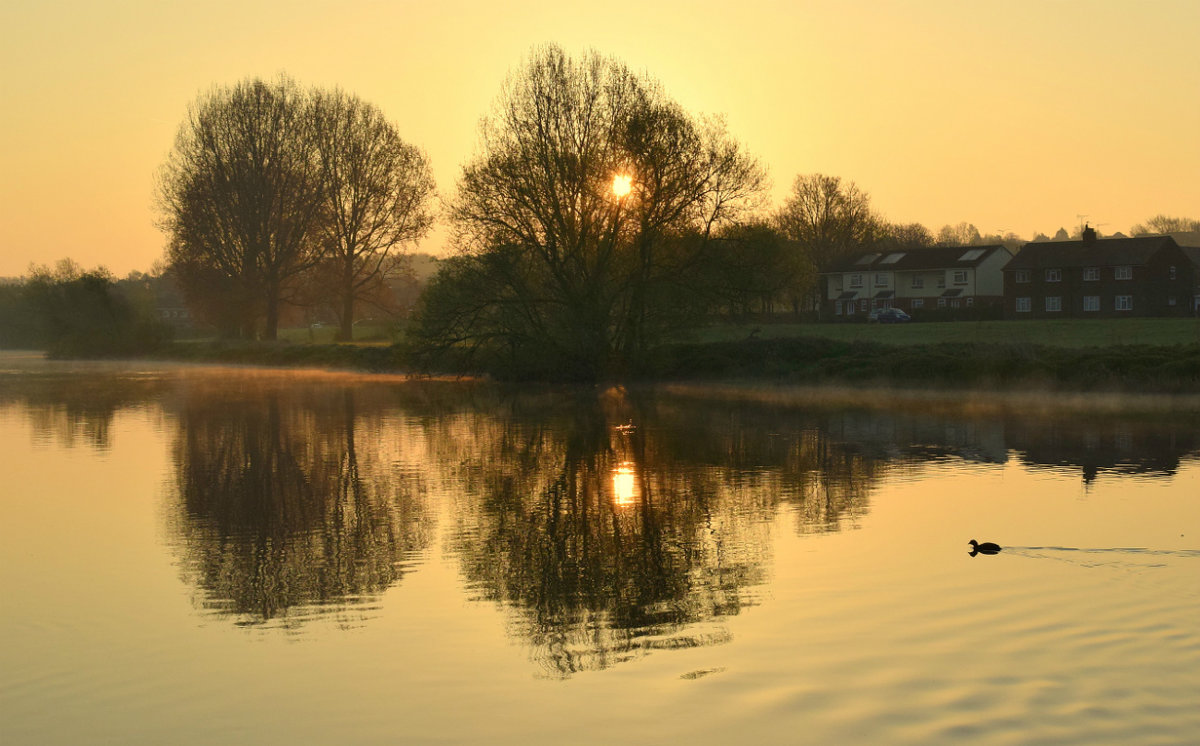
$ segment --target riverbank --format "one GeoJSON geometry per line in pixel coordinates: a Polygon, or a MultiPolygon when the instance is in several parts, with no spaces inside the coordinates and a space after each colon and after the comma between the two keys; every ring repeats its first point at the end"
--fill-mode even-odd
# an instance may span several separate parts
{"type": "MultiPolygon", "coordinates": [[[[1200,394],[1200,344],[1157,345],[1118,345],[1076,348],[1029,344],[999,344],[983,342],[894,345],[813,337],[672,344],[657,348],[640,367],[619,378],[624,381],[661,382],[754,381],[779,384],[922,390],[1030,390],[1076,392],[1134,392],[1168,394],[1200,394]]],[[[323,368],[378,373],[412,373],[432,375],[478,375],[486,370],[415,370],[401,345],[190,342],[170,344],[142,357],[146,359],[295,368],[323,368]]]]}
{"type": "Polygon", "coordinates": [[[1131,391],[1165,393],[1200,393],[1200,343],[1164,346],[1132,345],[1074,348],[1029,344],[999,344],[986,342],[889,345],[870,342],[850,342],[814,337],[789,338],[671,345],[658,351],[647,372],[657,380],[768,380],[787,383],[865,385],[921,389],[1030,389],[1078,391],[1131,391]]]}

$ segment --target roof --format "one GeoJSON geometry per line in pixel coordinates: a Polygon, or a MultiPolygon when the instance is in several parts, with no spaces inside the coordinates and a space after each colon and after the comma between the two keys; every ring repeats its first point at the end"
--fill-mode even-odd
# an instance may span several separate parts
{"type": "Polygon", "coordinates": [[[1170,236],[1147,236],[1145,237],[1098,239],[1090,242],[1078,241],[1047,242],[1029,243],[1005,266],[1005,270],[1079,267],[1122,266],[1145,265],[1159,251],[1169,247],[1178,247],[1170,236]]]}
{"type": "Polygon", "coordinates": [[[967,268],[977,266],[999,251],[1009,253],[1003,245],[967,246],[935,247],[883,253],[865,252],[850,254],[834,264],[824,274],[838,274],[846,272],[889,271],[913,271],[967,268]]]}
{"type": "Polygon", "coordinates": [[[1194,266],[1200,267],[1200,246],[1180,246],[1181,249],[1194,266]]]}

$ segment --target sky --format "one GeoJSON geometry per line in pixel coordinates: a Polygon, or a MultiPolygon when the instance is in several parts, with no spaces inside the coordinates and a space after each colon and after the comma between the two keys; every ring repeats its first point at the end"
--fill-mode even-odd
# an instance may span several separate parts
{"type": "MultiPolygon", "coordinates": [[[[215,86],[286,73],[302,85],[339,86],[381,107],[407,141],[426,150],[443,196],[452,195],[461,166],[477,151],[477,131],[506,78],[540,44],[557,43],[572,54],[594,49],[653,77],[689,112],[724,115],[731,131],[771,172],[773,205],[782,204],[797,174],[826,173],[854,182],[871,196],[873,209],[895,222],[921,222],[932,229],[966,220],[983,232],[1050,233],[1087,221],[1110,234],[1160,213],[1200,217],[1200,0],[952,0],[794,2],[682,0],[596,3],[450,0],[417,2],[212,0],[206,2],[6,0],[0,4],[0,277],[69,256],[87,268],[102,264],[118,274],[147,269],[164,255],[165,237],[156,227],[153,184],[190,102],[215,86]]],[[[450,250],[440,229],[418,247],[437,254],[450,250]]]]}

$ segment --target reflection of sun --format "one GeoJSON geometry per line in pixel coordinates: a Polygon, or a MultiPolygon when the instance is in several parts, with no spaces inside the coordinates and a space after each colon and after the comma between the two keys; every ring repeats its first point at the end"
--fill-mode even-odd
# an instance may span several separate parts
{"type": "Polygon", "coordinates": [[[612,184],[612,192],[619,198],[623,197],[629,194],[632,188],[632,177],[627,175],[615,175],[612,184]]]}
{"type": "Polygon", "coordinates": [[[633,464],[623,463],[613,470],[614,504],[619,507],[633,506],[637,500],[638,494],[635,474],[633,464]]]}

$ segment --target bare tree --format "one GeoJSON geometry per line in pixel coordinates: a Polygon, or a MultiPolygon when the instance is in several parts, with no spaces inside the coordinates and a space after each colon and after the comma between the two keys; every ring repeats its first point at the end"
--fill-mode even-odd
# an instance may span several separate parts
{"type": "MultiPolygon", "coordinates": [[[[852,182],[842,182],[841,177],[814,174],[798,176],[793,185],[792,192],[774,219],[787,238],[796,242],[807,257],[812,269],[809,275],[815,279],[836,260],[846,254],[872,246],[879,236],[879,220],[871,213],[868,195],[852,182]]],[[[805,308],[819,308],[821,289],[818,282],[813,282],[807,294],[805,308]]]]}
{"type": "Polygon", "coordinates": [[[910,250],[930,247],[934,245],[935,241],[934,237],[927,227],[919,223],[901,224],[881,222],[879,226],[879,238],[878,243],[881,248],[901,250],[910,250]]]}
{"type": "Polygon", "coordinates": [[[1200,220],[1182,217],[1174,217],[1160,214],[1150,218],[1143,223],[1136,224],[1130,230],[1131,235],[1136,236],[1194,232],[1200,232],[1200,220]]]}
{"type": "Polygon", "coordinates": [[[868,195],[852,182],[842,182],[841,177],[814,174],[798,176],[793,185],[792,192],[777,215],[777,221],[787,237],[799,242],[809,254],[810,259],[818,271],[822,271],[833,261],[845,253],[859,249],[870,241],[876,228],[875,220],[871,212],[868,195]]]}
{"type": "Polygon", "coordinates": [[[377,107],[341,90],[316,93],[312,105],[312,119],[324,209],[321,233],[327,253],[323,263],[340,320],[339,338],[351,340],[356,303],[378,293],[378,286],[398,268],[395,249],[424,236],[432,225],[435,184],[428,160],[419,149],[403,141],[395,128],[377,107]]]}
{"type": "MultiPolygon", "coordinates": [[[[456,318],[446,299],[460,296],[449,276],[430,287],[442,297],[426,302],[426,323],[436,316],[466,344],[468,337],[510,347],[516,355],[538,355],[565,375],[594,376],[615,365],[633,362],[656,340],[680,305],[669,302],[680,292],[683,234],[706,238],[714,227],[732,219],[759,195],[766,179],[761,168],[730,138],[719,120],[697,121],[664,95],[658,85],[629,71],[621,62],[592,53],[574,60],[554,46],[535,51],[525,66],[506,82],[493,113],[482,125],[480,155],[465,166],[450,211],[459,245],[477,259],[456,264],[456,276],[473,287],[491,288],[492,302],[473,296],[456,318]],[[614,177],[623,176],[625,189],[614,193],[614,177]],[[461,323],[468,313],[475,323],[461,323]]],[[[435,340],[441,333],[426,325],[425,338],[435,340]]]]}
{"type": "Polygon", "coordinates": [[[263,337],[275,339],[281,299],[289,284],[318,261],[322,252],[316,231],[322,205],[306,96],[289,78],[281,77],[273,81],[247,80],[230,87],[216,88],[199,98],[190,108],[176,138],[175,146],[160,174],[158,193],[163,228],[169,235],[168,257],[191,301],[221,312],[218,321],[226,332],[252,337],[259,318],[263,320],[263,337]]]}
{"type": "Polygon", "coordinates": [[[967,246],[980,244],[983,239],[978,229],[973,224],[964,222],[954,225],[944,225],[937,234],[937,244],[943,246],[967,246]]]}

